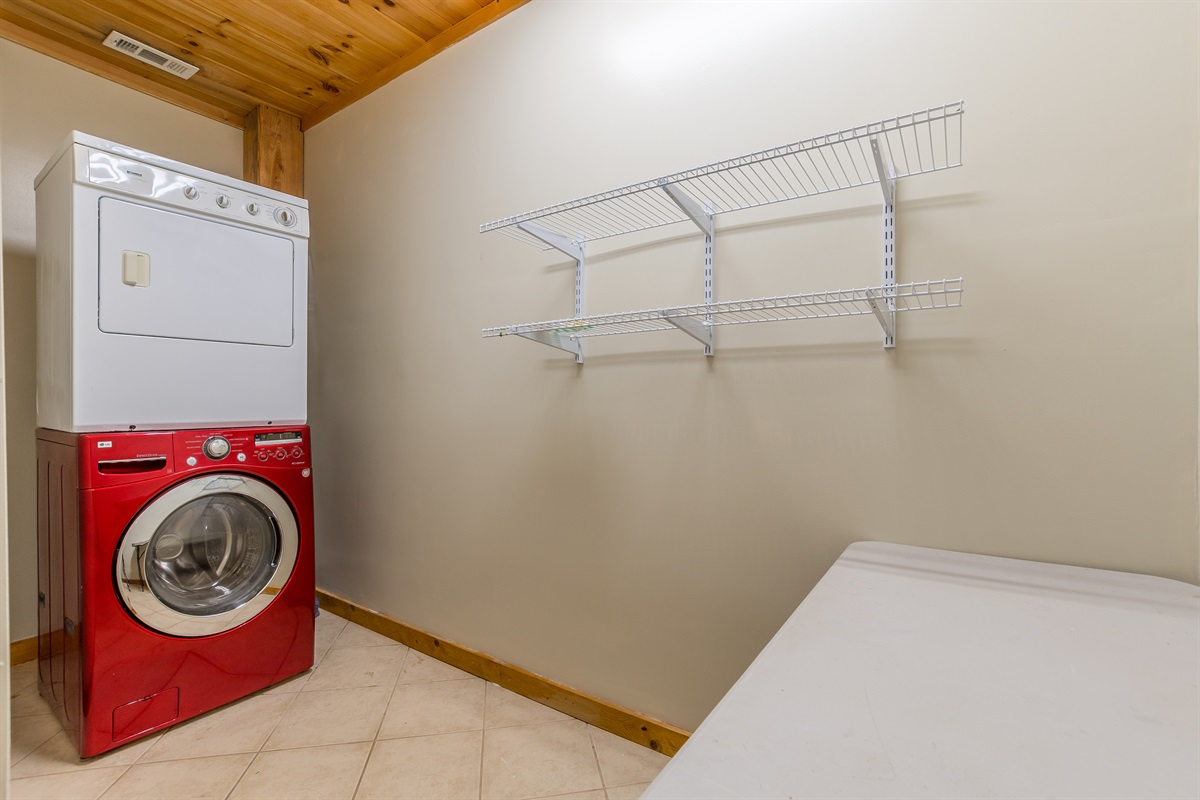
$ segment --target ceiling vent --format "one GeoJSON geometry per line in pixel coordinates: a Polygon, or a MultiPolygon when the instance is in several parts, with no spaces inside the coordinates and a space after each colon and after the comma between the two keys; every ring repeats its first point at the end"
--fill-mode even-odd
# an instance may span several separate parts
{"type": "Polygon", "coordinates": [[[198,67],[179,60],[170,56],[163,52],[113,30],[102,43],[106,46],[175,75],[184,79],[188,79],[198,72],[198,67]]]}

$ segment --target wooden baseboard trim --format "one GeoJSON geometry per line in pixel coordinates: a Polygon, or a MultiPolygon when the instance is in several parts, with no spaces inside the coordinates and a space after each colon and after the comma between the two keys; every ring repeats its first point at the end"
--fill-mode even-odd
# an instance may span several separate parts
{"type": "Polygon", "coordinates": [[[673,755],[690,736],[687,732],[555,682],[489,656],[435,636],[427,632],[358,605],[348,600],[318,589],[317,594],[320,607],[418,651],[540,703],[636,743],[667,755],[673,755]]]}
{"type": "Polygon", "coordinates": [[[10,665],[16,665],[35,660],[38,654],[38,641],[36,636],[24,639],[10,642],[10,665]]]}

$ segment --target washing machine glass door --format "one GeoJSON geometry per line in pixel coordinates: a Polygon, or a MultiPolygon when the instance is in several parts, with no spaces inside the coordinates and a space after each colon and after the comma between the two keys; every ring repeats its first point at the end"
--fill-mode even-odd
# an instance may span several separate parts
{"type": "Polygon", "coordinates": [[[190,637],[212,635],[241,625],[265,609],[287,582],[294,568],[298,549],[298,525],[288,503],[274,488],[254,478],[233,474],[215,474],[194,478],[176,486],[151,502],[134,520],[122,540],[115,563],[116,583],[127,609],[144,624],[163,633],[190,637]]]}

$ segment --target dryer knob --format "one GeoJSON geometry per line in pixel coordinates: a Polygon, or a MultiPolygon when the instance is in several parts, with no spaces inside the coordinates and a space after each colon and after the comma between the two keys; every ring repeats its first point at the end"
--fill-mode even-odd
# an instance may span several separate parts
{"type": "Polygon", "coordinates": [[[297,216],[295,212],[287,208],[278,208],[275,213],[275,218],[278,223],[286,227],[293,227],[297,221],[297,216]]]}
{"type": "Polygon", "coordinates": [[[229,197],[225,195],[219,195],[216,199],[216,203],[220,208],[225,209],[229,207],[231,203],[231,201],[229,197]]]}
{"type": "Polygon", "coordinates": [[[186,199],[194,200],[198,197],[199,193],[198,189],[194,186],[189,185],[184,188],[183,193],[186,199]]]}
{"type": "Polygon", "coordinates": [[[249,214],[253,216],[258,214],[260,210],[260,207],[257,203],[251,202],[246,205],[246,209],[249,214]]]}

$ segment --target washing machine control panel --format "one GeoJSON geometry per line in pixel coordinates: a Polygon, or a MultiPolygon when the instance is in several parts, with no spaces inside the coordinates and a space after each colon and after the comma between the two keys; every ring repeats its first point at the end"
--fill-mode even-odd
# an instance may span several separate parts
{"type": "Polygon", "coordinates": [[[273,429],[232,429],[219,432],[195,432],[181,431],[177,433],[176,447],[181,461],[196,468],[211,467],[218,464],[232,466],[285,468],[310,466],[307,427],[273,429]]]}

